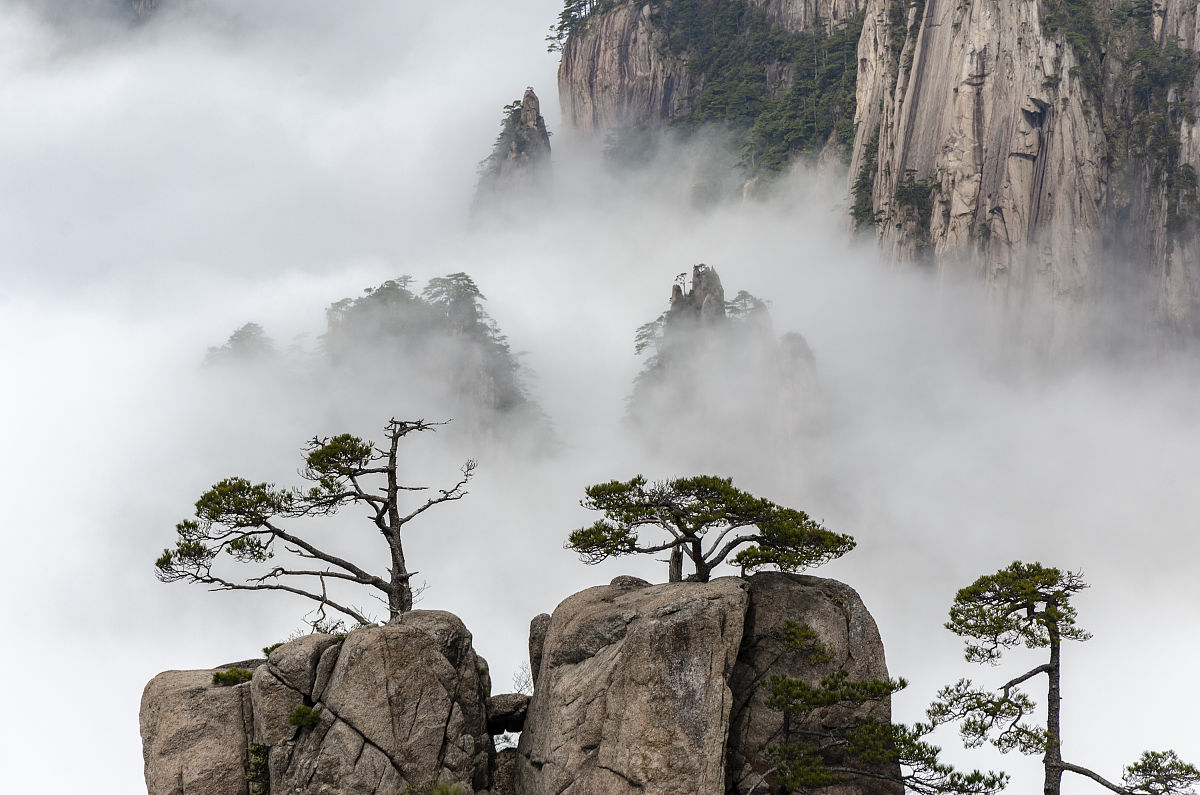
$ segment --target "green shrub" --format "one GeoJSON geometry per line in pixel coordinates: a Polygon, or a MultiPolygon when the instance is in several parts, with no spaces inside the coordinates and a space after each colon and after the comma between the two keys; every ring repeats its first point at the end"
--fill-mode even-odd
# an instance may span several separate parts
{"type": "Polygon", "coordinates": [[[248,760],[246,781],[248,782],[251,795],[269,795],[270,791],[269,766],[269,756],[270,746],[258,743],[250,743],[248,747],[248,760]]]}
{"type": "Polygon", "coordinates": [[[220,686],[234,686],[249,681],[253,676],[253,671],[247,669],[234,667],[224,670],[219,670],[214,672],[212,678],[212,684],[220,686]]]}
{"type": "Polygon", "coordinates": [[[269,656],[273,651],[286,643],[283,641],[281,641],[276,643],[266,646],[262,649],[264,656],[269,656]]]}
{"type": "Polygon", "coordinates": [[[319,708],[313,708],[303,705],[299,705],[293,710],[288,719],[288,723],[293,726],[299,728],[304,728],[313,726],[319,721],[321,712],[319,708]]]}
{"type": "Polygon", "coordinates": [[[689,71],[704,88],[693,99],[692,112],[676,121],[685,130],[712,123],[729,129],[743,151],[745,165],[754,173],[774,173],[785,169],[792,154],[820,149],[832,138],[847,146],[853,142],[856,99],[857,45],[865,17],[862,11],[834,25],[829,33],[821,21],[810,30],[792,33],[771,22],[765,13],[744,0],[651,0],[655,21],[666,32],[667,51],[687,61],[689,71]],[[791,66],[790,86],[783,92],[767,76],[782,66],[791,66]]]}

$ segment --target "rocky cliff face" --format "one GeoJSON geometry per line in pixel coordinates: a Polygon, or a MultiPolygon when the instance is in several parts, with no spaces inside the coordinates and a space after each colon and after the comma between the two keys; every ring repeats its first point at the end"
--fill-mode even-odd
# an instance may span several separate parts
{"type": "Polygon", "coordinates": [[[586,136],[598,135],[617,127],[659,124],[686,110],[690,88],[686,64],[666,51],[665,35],[650,21],[651,7],[631,0],[593,17],[581,32],[568,38],[564,45],[558,75],[559,96],[565,130],[586,136]]]}
{"type": "Polygon", "coordinates": [[[851,165],[856,219],[862,227],[875,223],[883,246],[901,258],[931,260],[944,274],[962,270],[984,279],[1005,303],[1018,308],[1046,299],[1060,322],[1084,303],[1118,291],[1145,290],[1163,318],[1176,327],[1195,325],[1198,263],[1194,255],[1194,167],[1200,164],[1193,125],[1176,98],[1195,98],[1194,68],[1172,43],[1194,49],[1196,0],[1095,1],[1068,7],[1057,0],[1020,0],[1010,3],[946,0],[870,0],[860,42],[855,146],[851,165]]]}
{"type": "MultiPolygon", "coordinates": [[[[800,0],[737,0],[721,7],[742,9],[739,25],[724,25],[706,0],[598,3],[565,41],[558,81],[566,128],[589,136],[630,125],[654,126],[683,117],[754,129],[743,147],[753,171],[776,170],[794,153],[853,138],[850,160],[851,214],[857,228],[875,230],[884,249],[898,259],[930,263],[945,276],[982,279],[1025,332],[1053,342],[1070,341],[1097,303],[1117,301],[1183,335],[1200,333],[1200,121],[1200,15],[1197,0],[800,0]],[[755,11],[784,33],[834,31],[845,20],[862,20],[856,58],[847,59],[855,96],[844,103],[837,87],[801,84],[791,61],[782,56],[751,62],[710,39],[752,37],[741,26],[755,11]],[[809,126],[852,106],[853,123],[838,119],[814,139],[795,145],[797,129],[771,129],[761,121],[781,114],[740,119],[737,109],[774,101],[793,113],[807,102],[822,109],[809,126]],[[753,81],[712,89],[734,55],[753,81]]],[[[816,41],[823,58],[836,50],[837,38],[816,41]]]]}
{"type": "Polygon", "coordinates": [[[672,795],[679,792],[716,793],[724,788],[724,755],[732,697],[728,684],[740,643],[748,589],[740,579],[725,578],[706,583],[676,583],[654,586],[630,579],[618,584],[593,588],[566,599],[552,615],[542,650],[539,674],[526,728],[519,745],[517,792],[533,795],[586,795],[590,793],[672,795]]]}
{"type": "MultiPolygon", "coordinates": [[[[664,26],[661,12],[671,4],[671,0],[625,1],[599,4],[597,10],[564,42],[558,76],[559,97],[566,131],[588,137],[602,137],[606,132],[625,127],[656,126],[691,112],[705,85],[705,77],[689,69],[688,42],[673,38],[664,26]]],[[[791,33],[829,27],[852,16],[863,7],[865,0],[747,0],[744,7],[762,10],[769,22],[791,33]]],[[[791,63],[780,61],[764,65],[770,92],[783,93],[791,84],[791,63]]],[[[717,16],[719,9],[700,9],[700,15],[717,16]]]]}
{"type": "MultiPolygon", "coordinates": [[[[841,669],[856,679],[886,679],[887,671],[876,625],[853,590],[835,581],[798,575],[758,574],[752,577],[654,585],[629,576],[575,595],[531,623],[529,645],[535,688],[532,700],[515,693],[491,697],[486,663],[472,648],[470,635],[456,617],[439,611],[412,611],[395,625],[358,629],[346,636],[310,635],[273,649],[268,659],[234,664],[254,671],[250,680],[228,686],[213,684],[213,671],[170,671],[153,678],[143,694],[140,717],[149,795],[253,795],[267,791],[297,795],[390,795],[417,791],[434,781],[456,783],[475,795],[591,795],[761,792],[771,773],[762,747],[783,737],[783,716],[765,706],[767,680],[775,672],[812,682],[841,669]],[[779,631],[788,620],[811,627],[830,655],[816,664],[779,646],[779,631]],[[490,737],[504,731],[522,731],[519,747],[496,753],[490,737]]],[[[861,716],[887,720],[885,704],[816,716],[823,726],[861,716]]],[[[894,786],[863,781],[825,791],[832,795],[895,795],[894,786]]]]}
{"type": "Polygon", "coordinates": [[[506,107],[500,133],[489,156],[480,166],[480,179],[477,189],[477,201],[485,194],[496,194],[532,178],[549,165],[551,150],[549,136],[544,119],[540,111],[540,101],[532,88],[527,88],[521,100],[506,107]]]}
{"type": "Polygon", "coordinates": [[[211,671],[166,672],[153,679],[142,696],[141,721],[148,795],[228,795],[266,791],[290,793],[361,793],[365,795],[393,795],[437,781],[458,783],[471,792],[487,792],[492,746],[485,710],[490,686],[486,664],[471,648],[471,636],[455,616],[437,611],[412,611],[399,624],[358,630],[345,637],[310,635],[277,648],[255,668],[251,682],[229,686],[214,685],[211,671]],[[297,708],[311,717],[297,721],[297,708]]]}

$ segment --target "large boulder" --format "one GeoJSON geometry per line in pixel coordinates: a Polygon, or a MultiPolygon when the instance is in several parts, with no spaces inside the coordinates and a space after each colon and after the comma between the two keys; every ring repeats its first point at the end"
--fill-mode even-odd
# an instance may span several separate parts
{"type": "Polygon", "coordinates": [[[725,787],[724,757],[732,695],[728,684],[740,644],[748,599],[746,582],[733,577],[705,583],[672,583],[661,585],[613,585],[590,588],[565,600],[553,613],[544,640],[539,675],[518,749],[516,791],[525,795],[670,795],[681,792],[718,793],[725,787]]]}
{"type": "MultiPolygon", "coordinates": [[[[782,712],[768,708],[765,702],[770,693],[769,677],[777,674],[814,684],[835,671],[847,671],[851,680],[884,680],[888,678],[883,645],[875,622],[855,590],[839,581],[803,575],[764,571],[749,578],[749,600],[744,636],[731,681],[734,702],[729,733],[727,764],[727,793],[745,795],[759,782],[770,767],[762,748],[781,741],[784,724],[782,712]],[[778,633],[788,620],[811,628],[829,656],[826,661],[816,661],[808,654],[787,648],[778,633]]],[[[809,719],[826,725],[846,726],[859,717],[890,722],[890,702],[886,700],[855,708],[839,707],[816,713],[809,719]]],[[[825,795],[902,795],[903,789],[896,781],[860,779],[820,790],[825,795]]],[[[898,776],[895,766],[874,772],[898,776]]]]}
{"type": "Polygon", "coordinates": [[[140,724],[148,795],[246,795],[247,739],[252,721],[249,684],[222,686],[212,684],[214,670],[166,671],[153,678],[144,689],[140,707],[140,724]]]}
{"type": "Polygon", "coordinates": [[[468,792],[486,791],[493,748],[485,713],[491,686],[486,663],[474,652],[471,635],[456,616],[441,611],[412,611],[390,626],[359,628],[345,637],[311,634],[274,649],[249,682],[226,688],[212,685],[213,671],[174,671],[161,674],[149,683],[142,700],[141,723],[149,795],[248,795],[251,772],[272,791],[298,795],[396,795],[438,781],[460,784],[468,792]]]}
{"type": "Polygon", "coordinates": [[[528,647],[531,679],[535,687],[539,676],[545,640],[551,618],[549,614],[543,613],[534,617],[530,623],[528,647]]]}
{"type": "MultiPolygon", "coordinates": [[[[313,725],[298,729],[287,725],[288,738],[280,742],[270,729],[259,730],[259,741],[276,740],[270,751],[272,790],[297,795],[337,792],[392,795],[436,781],[459,783],[470,792],[487,788],[491,739],[487,729],[486,702],[490,685],[485,665],[472,649],[471,636],[458,618],[442,611],[412,611],[392,625],[364,628],[351,633],[339,647],[315,644],[282,657],[276,649],[262,675],[265,694],[269,677],[294,689],[294,702],[286,702],[280,694],[272,695],[281,705],[302,704],[320,711],[313,725]],[[308,660],[287,672],[282,663],[308,660]],[[320,681],[328,668],[327,682],[320,681]]],[[[281,707],[270,709],[272,724],[286,718],[281,707]]],[[[261,693],[257,675],[254,694],[261,693]]],[[[256,729],[259,704],[256,700],[256,729]]]]}

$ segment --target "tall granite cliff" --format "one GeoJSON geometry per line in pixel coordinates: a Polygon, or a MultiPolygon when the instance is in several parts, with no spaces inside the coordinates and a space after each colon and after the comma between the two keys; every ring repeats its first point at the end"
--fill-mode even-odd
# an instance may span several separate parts
{"type": "Polygon", "coordinates": [[[589,137],[626,127],[655,126],[702,111],[706,119],[733,121],[749,112],[758,113],[792,88],[799,52],[787,36],[810,32],[821,38],[860,12],[866,0],[629,0],[592,3],[587,16],[573,27],[563,42],[558,78],[560,100],[566,132],[589,137]],[[735,70],[739,90],[730,93],[725,87],[706,95],[713,82],[727,78],[735,70]],[[745,64],[732,65],[752,49],[756,52],[745,64]]]}
{"type": "Polygon", "coordinates": [[[875,223],[883,246],[903,258],[932,260],[942,272],[965,269],[978,275],[1010,305],[1046,296],[1061,310],[1117,292],[1140,292],[1162,319],[1175,328],[1194,329],[1198,319],[1195,169],[1200,163],[1194,123],[1196,0],[1092,0],[1068,6],[1060,0],[1020,0],[1014,3],[870,0],[860,44],[855,146],[851,166],[859,224],[875,223]]]}
{"type": "Polygon", "coordinates": [[[1136,303],[1134,318],[1184,334],[1200,333],[1200,254],[1197,170],[1200,166],[1200,17],[1198,0],[737,0],[722,5],[738,24],[723,24],[710,0],[598,2],[565,40],[558,85],[566,128],[588,136],[629,125],[655,125],[694,118],[750,128],[747,161],[773,170],[800,151],[816,149],[826,140],[849,142],[849,208],[854,227],[875,232],[884,250],[898,259],[929,263],[945,276],[962,274],[982,281],[1023,323],[1037,307],[1051,337],[1060,337],[1098,301],[1136,303]],[[827,33],[828,38],[793,38],[783,54],[734,64],[753,90],[738,95],[739,84],[711,85],[733,61],[714,37],[747,38],[746,21],[795,35],[827,33]],[[816,138],[798,139],[799,125],[769,129],[809,105],[822,108],[813,120],[834,119],[816,138]],[[822,68],[813,80],[797,79],[794,54],[812,44],[822,68]],[[857,36],[857,58],[840,59],[835,34],[857,36]],[[845,98],[829,76],[839,68],[852,77],[854,96],[845,98]],[[852,120],[838,118],[848,102],[852,120]],[[767,141],[753,139],[766,127],[767,141]]]}

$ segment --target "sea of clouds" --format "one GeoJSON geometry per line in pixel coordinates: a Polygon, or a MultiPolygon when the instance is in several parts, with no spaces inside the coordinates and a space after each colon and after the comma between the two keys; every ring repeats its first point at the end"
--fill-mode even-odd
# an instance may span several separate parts
{"type": "MultiPolygon", "coordinates": [[[[1200,407],[1192,352],[1169,354],[1134,339],[1120,355],[1031,351],[1011,318],[978,287],[882,260],[871,241],[853,241],[844,221],[845,174],[802,166],[753,198],[699,191],[713,157],[702,145],[669,146],[640,171],[613,173],[594,144],[559,129],[554,60],[541,39],[557,11],[555,0],[503,4],[190,0],[134,26],[119,4],[4,1],[0,9],[0,372],[4,372],[0,520],[8,565],[0,592],[13,612],[3,669],[8,717],[0,731],[12,791],[75,789],[83,770],[93,792],[130,793],[142,786],[137,714],[141,688],[158,671],[242,660],[299,629],[306,607],[290,600],[158,584],[151,565],[202,490],[226,474],[293,485],[305,439],[347,431],[377,439],[388,417],[442,419],[443,406],[381,358],[378,389],[319,378],[325,307],[404,273],[418,281],[466,270],[525,369],[528,390],[552,423],[559,446],[536,453],[448,428],[405,443],[402,473],[412,484],[449,485],[466,457],[481,462],[469,498],[431,513],[405,539],[410,566],[428,586],[419,606],[454,611],[466,621],[501,693],[525,657],[528,620],[576,590],[628,573],[665,580],[663,563],[623,558],[589,569],[561,546],[568,531],[592,520],[578,504],[586,484],[614,478],[712,473],[813,515],[859,540],[855,552],[817,572],[854,585],[879,622],[892,672],[913,683],[896,701],[897,719],[914,721],[939,687],[965,675],[1000,684],[1032,658],[1016,653],[1012,667],[972,670],[942,623],[956,589],[1017,559],[1080,570],[1094,587],[1077,598],[1081,621],[1096,637],[1064,652],[1065,755],[1114,778],[1144,749],[1174,747],[1185,759],[1200,760],[1200,738],[1180,701],[1199,651],[1195,472],[1200,471],[1200,407]],[[633,354],[633,330],[663,312],[675,276],[702,262],[718,268],[729,296],[741,288],[769,301],[776,333],[802,333],[816,356],[820,388],[814,420],[779,448],[763,449],[752,430],[703,422],[679,442],[649,446],[627,429],[624,404],[641,363],[633,354]],[[539,92],[555,146],[552,182],[490,216],[468,217],[477,162],[487,155],[503,107],[531,84],[539,92]],[[262,324],[289,364],[259,371],[203,369],[204,354],[247,320],[262,324]]],[[[963,751],[950,731],[939,737],[962,764],[1010,769],[1015,793],[1037,788],[1038,762],[963,751]]],[[[350,510],[316,532],[363,561],[381,553],[350,510]]],[[[716,378],[699,404],[719,407],[738,398],[716,378]]],[[[1143,318],[1113,315],[1109,327],[1144,328],[1143,318]]]]}

